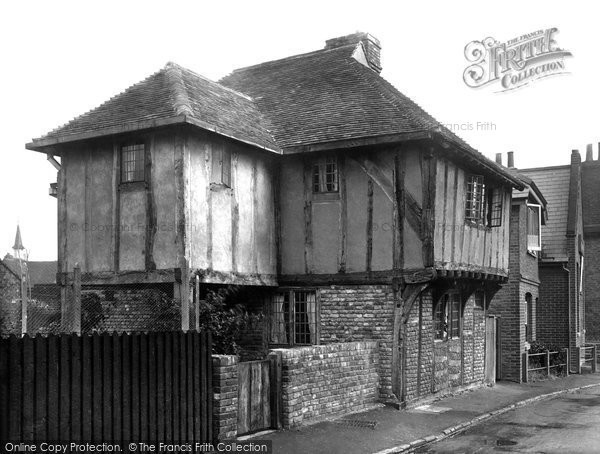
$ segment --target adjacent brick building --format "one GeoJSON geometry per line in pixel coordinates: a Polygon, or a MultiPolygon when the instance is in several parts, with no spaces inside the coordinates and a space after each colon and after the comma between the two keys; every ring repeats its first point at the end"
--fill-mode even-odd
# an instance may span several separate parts
{"type": "MultiPolygon", "coordinates": [[[[584,257],[586,252],[583,226],[584,206],[582,202],[582,168],[581,157],[578,150],[572,150],[570,165],[525,169],[519,171],[535,182],[548,202],[548,219],[542,229],[542,249],[539,261],[539,276],[540,280],[539,297],[536,307],[536,330],[537,340],[561,348],[568,347],[572,349],[586,344],[585,320],[585,290],[584,257]]],[[[578,360],[573,354],[571,367],[576,368],[578,360]]]]}
{"type": "MultiPolygon", "coordinates": [[[[511,206],[510,229],[509,277],[508,282],[497,294],[493,301],[489,313],[499,317],[500,360],[498,375],[501,379],[521,382],[523,377],[523,367],[522,356],[528,349],[529,343],[537,339],[537,308],[540,292],[540,274],[538,264],[539,246],[544,244],[545,238],[541,236],[540,227],[546,225],[547,203],[543,194],[532,179],[518,172],[514,167],[513,154],[509,151],[508,165],[523,182],[525,188],[521,190],[513,190],[511,206]]],[[[501,155],[497,155],[497,163],[502,164],[501,155]]]]}
{"type": "MultiPolygon", "coordinates": [[[[584,265],[585,320],[586,341],[592,343],[600,343],[600,278],[600,222],[600,154],[594,160],[593,146],[589,144],[586,151],[586,158],[582,165],[582,190],[583,226],[586,254],[584,265]]],[[[600,142],[598,148],[600,153],[600,142]]]]}
{"type": "Polygon", "coordinates": [[[0,260],[0,335],[17,334],[21,334],[21,305],[20,301],[21,289],[21,280],[18,274],[13,271],[10,267],[5,264],[4,260],[0,260]]]}

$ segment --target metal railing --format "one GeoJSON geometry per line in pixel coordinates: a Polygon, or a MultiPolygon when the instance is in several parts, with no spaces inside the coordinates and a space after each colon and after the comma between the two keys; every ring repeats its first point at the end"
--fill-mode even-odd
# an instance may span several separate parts
{"type": "Polygon", "coordinates": [[[597,373],[598,349],[596,344],[589,344],[584,346],[576,348],[576,353],[579,360],[577,364],[577,373],[581,374],[582,370],[582,366],[587,363],[590,363],[591,367],[591,373],[597,373]]]}

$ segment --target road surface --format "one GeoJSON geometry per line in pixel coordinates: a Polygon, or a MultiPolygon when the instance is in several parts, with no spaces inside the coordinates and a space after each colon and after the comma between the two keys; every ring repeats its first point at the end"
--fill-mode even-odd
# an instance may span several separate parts
{"type": "Polygon", "coordinates": [[[565,394],[551,400],[547,400],[502,414],[453,437],[431,445],[425,446],[414,452],[420,453],[463,453],[467,454],[480,453],[514,452],[523,453],[600,453],[600,390],[592,388],[575,393],[565,394]]]}

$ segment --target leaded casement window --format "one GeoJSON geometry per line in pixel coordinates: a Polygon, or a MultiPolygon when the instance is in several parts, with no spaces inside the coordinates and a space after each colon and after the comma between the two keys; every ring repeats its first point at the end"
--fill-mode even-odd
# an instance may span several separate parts
{"type": "Polygon", "coordinates": [[[541,251],[541,206],[536,204],[531,204],[527,203],[527,247],[528,251],[541,251]]]}
{"type": "Polygon", "coordinates": [[[460,294],[459,292],[451,291],[443,295],[435,307],[433,312],[434,340],[442,340],[459,338],[461,330],[461,320],[462,316],[460,294]]]}
{"type": "Polygon", "coordinates": [[[485,185],[483,176],[479,175],[468,175],[467,179],[466,196],[465,219],[473,223],[479,224],[483,224],[485,217],[485,203],[486,199],[485,194],[485,185]]]}
{"type": "Polygon", "coordinates": [[[335,156],[330,155],[317,159],[313,166],[313,193],[325,193],[338,192],[338,179],[339,181],[338,172],[338,164],[335,156]]]}
{"type": "Polygon", "coordinates": [[[132,145],[121,146],[121,183],[127,183],[141,181],[145,180],[145,144],[135,144],[132,145]]]}
{"type": "Polygon", "coordinates": [[[319,309],[316,291],[312,290],[289,289],[280,291],[273,295],[268,303],[269,343],[273,345],[284,345],[288,346],[301,345],[310,345],[318,343],[318,319],[319,309]]]}
{"type": "Polygon", "coordinates": [[[466,194],[465,217],[466,221],[473,224],[489,227],[498,227],[502,225],[503,209],[503,199],[504,193],[502,187],[491,187],[485,180],[483,176],[471,174],[467,176],[466,189],[466,194]]]}
{"type": "Polygon", "coordinates": [[[499,227],[502,225],[503,209],[503,196],[504,194],[502,188],[494,188],[492,189],[488,189],[488,202],[487,225],[490,227],[499,227]]]}

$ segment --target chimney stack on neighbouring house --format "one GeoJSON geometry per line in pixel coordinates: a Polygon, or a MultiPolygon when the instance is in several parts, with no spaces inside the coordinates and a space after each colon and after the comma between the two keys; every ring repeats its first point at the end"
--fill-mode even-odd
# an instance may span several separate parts
{"type": "Polygon", "coordinates": [[[365,54],[369,67],[376,72],[380,73],[382,69],[381,62],[381,48],[380,41],[376,38],[368,33],[362,32],[357,32],[352,34],[327,40],[325,47],[326,50],[333,49],[348,45],[362,43],[365,51],[365,54]]]}
{"type": "Polygon", "coordinates": [[[593,161],[593,146],[592,144],[588,144],[586,150],[586,161],[593,161]]]}
{"type": "Polygon", "coordinates": [[[572,151],[571,160],[571,164],[574,164],[581,163],[581,156],[578,149],[573,149],[572,151]]]}
{"type": "Polygon", "coordinates": [[[495,160],[497,164],[502,165],[502,153],[496,153],[496,157],[495,160]]]}
{"type": "Polygon", "coordinates": [[[514,168],[514,153],[513,151],[509,151],[507,154],[507,167],[510,168],[514,168]]]}

